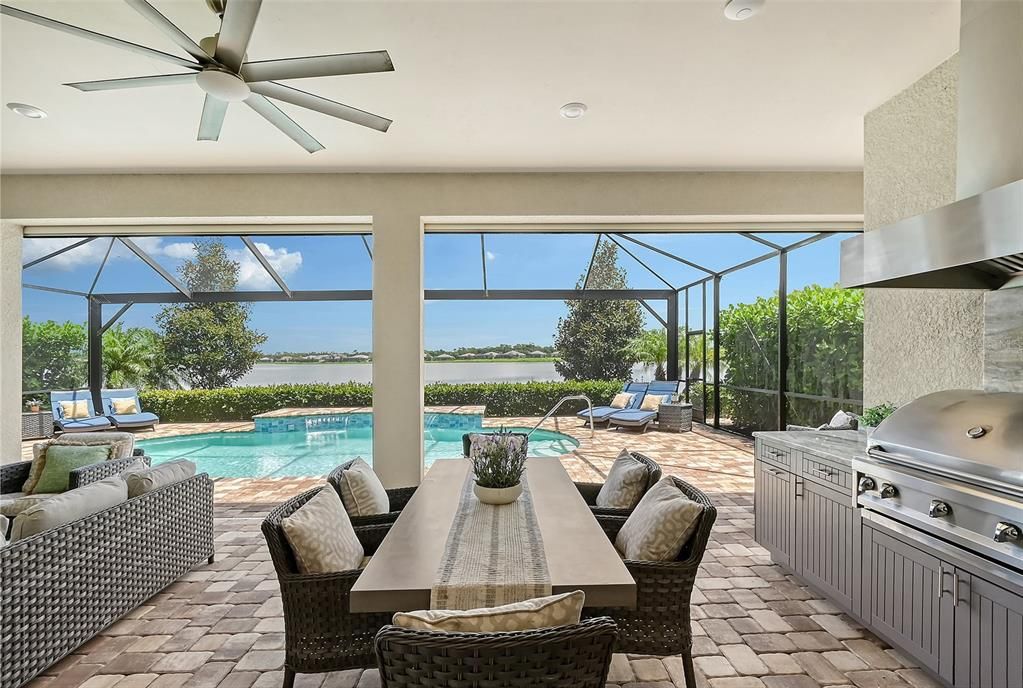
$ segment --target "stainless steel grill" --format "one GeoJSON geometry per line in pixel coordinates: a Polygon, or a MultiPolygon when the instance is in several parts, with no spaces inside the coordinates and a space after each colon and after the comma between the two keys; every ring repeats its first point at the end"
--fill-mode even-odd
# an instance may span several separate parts
{"type": "Polygon", "coordinates": [[[858,503],[864,508],[939,538],[953,547],[962,548],[1023,573],[1023,394],[954,390],[927,395],[898,409],[876,429],[868,442],[867,455],[854,462],[858,481],[858,503]]]}

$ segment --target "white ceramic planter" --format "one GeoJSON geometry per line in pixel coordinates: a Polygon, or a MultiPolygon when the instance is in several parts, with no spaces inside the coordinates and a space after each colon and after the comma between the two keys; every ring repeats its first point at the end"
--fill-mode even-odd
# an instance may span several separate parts
{"type": "Polygon", "coordinates": [[[522,493],[522,485],[520,483],[513,486],[504,488],[489,488],[474,484],[473,489],[474,493],[480,502],[492,505],[500,505],[509,504],[515,501],[522,493]]]}

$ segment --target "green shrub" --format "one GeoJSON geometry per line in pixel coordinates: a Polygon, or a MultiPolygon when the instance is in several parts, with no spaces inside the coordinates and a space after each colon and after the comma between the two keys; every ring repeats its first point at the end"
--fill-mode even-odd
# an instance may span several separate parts
{"type": "MultiPolygon", "coordinates": [[[[356,407],[372,405],[372,385],[361,383],[307,384],[181,390],[149,390],[141,393],[141,401],[146,410],[154,412],[165,422],[248,421],[255,415],[286,407],[356,407]]],[[[563,396],[583,394],[589,396],[595,406],[607,404],[622,387],[622,383],[613,381],[572,381],[564,382],[480,383],[460,384],[436,383],[426,385],[424,399],[426,406],[455,405],[485,405],[487,416],[542,416],[563,396]]],[[[570,415],[586,407],[584,402],[568,402],[557,415],[570,415]]]]}

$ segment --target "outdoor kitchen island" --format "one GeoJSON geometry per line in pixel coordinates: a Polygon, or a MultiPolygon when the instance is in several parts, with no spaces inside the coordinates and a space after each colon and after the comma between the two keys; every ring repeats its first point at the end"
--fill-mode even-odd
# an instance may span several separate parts
{"type": "Polygon", "coordinates": [[[772,558],[948,685],[966,688],[1023,687],[1023,476],[1023,395],[955,391],[926,396],[901,408],[870,437],[855,431],[756,432],[755,485],[755,537],[772,558]]]}

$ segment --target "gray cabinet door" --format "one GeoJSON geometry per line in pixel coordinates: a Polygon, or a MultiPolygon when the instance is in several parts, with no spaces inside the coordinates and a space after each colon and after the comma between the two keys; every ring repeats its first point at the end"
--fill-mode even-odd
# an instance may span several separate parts
{"type": "Polygon", "coordinates": [[[790,473],[770,464],[757,460],[755,464],[755,503],[754,507],[755,521],[755,540],[771,553],[774,562],[791,567],[794,524],[793,522],[794,478],[790,473]]]}
{"type": "Polygon", "coordinates": [[[1023,685],[1023,597],[960,569],[955,569],[958,585],[955,615],[955,686],[965,688],[1017,688],[1023,685]]]}
{"type": "Polygon", "coordinates": [[[817,483],[804,480],[796,487],[795,512],[795,557],[793,563],[794,571],[847,610],[851,610],[853,602],[855,529],[857,525],[855,509],[851,507],[849,497],[817,483]]]}
{"type": "Polygon", "coordinates": [[[950,683],[953,677],[953,645],[955,638],[952,575],[954,569],[941,563],[939,559],[885,533],[864,522],[862,542],[863,584],[866,604],[865,615],[871,627],[950,683]]]}

